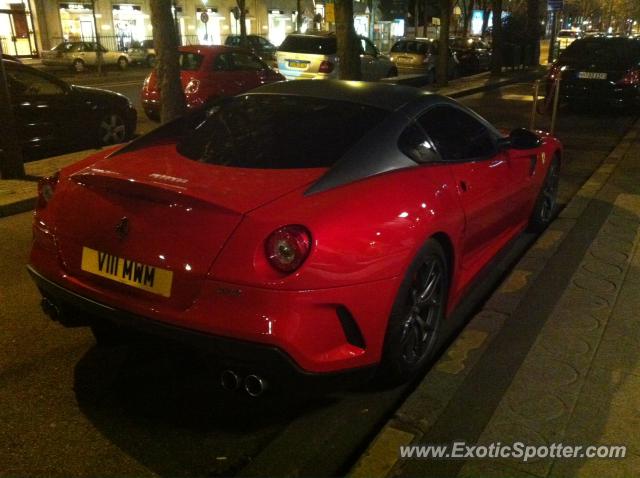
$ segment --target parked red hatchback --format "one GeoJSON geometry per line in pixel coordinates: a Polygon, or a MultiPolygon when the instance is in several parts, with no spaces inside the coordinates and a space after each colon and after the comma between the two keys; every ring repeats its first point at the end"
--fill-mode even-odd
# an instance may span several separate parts
{"type": "MultiPolygon", "coordinates": [[[[285,80],[283,76],[273,70],[265,63],[256,56],[242,49],[224,46],[208,46],[196,45],[179,48],[180,55],[181,81],[186,97],[188,109],[196,109],[205,106],[218,98],[232,96],[242,93],[264,84],[285,80]]],[[[145,113],[151,120],[159,120],[161,108],[160,101],[160,93],[157,82],[157,75],[154,69],[144,81],[142,92],[142,102],[145,113]]]]}

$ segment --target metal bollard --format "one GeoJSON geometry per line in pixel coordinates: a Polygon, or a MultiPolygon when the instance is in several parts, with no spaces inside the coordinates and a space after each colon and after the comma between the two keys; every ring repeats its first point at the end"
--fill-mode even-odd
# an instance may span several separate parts
{"type": "Polygon", "coordinates": [[[532,109],[529,129],[534,131],[535,127],[536,117],[537,112],[537,108],[539,97],[540,80],[535,80],[533,87],[534,94],[533,92],[533,104],[532,109]]]}
{"type": "Polygon", "coordinates": [[[554,135],[558,107],[560,94],[560,83],[561,79],[559,75],[555,82],[555,95],[553,99],[553,106],[551,122],[550,133],[554,135]]]}

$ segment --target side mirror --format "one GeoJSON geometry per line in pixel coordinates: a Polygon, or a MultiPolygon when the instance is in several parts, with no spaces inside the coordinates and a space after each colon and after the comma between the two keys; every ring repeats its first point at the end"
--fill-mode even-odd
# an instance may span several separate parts
{"type": "Polygon", "coordinates": [[[524,150],[533,149],[539,147],[541,143],[541,140],[539,136],[533,132],[525,128],[518,128],[511,131],[509,137],[501,139],[498,144],[503,148],[511,148],[519,150],[524,150]]]}

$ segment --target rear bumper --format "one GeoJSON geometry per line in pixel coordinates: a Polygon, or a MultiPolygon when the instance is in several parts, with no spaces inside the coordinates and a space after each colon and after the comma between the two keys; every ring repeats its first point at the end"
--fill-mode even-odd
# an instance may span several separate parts
{"type": "Polygon", "coordinates": [[[44,298],[48,299],[60,312],[59,321],[66,326],[76,326],[89,325],[96,321],[109,321],[122,327],[129,328],[182,343],[195,349],[221,370],[232,368],[241,373],[258,373],[267,378],[273,383],[287,383],[325,388],[337,388],[365,381],[371,378],[375,371],[375,366],[367,366],[335,372],[317,373],[304,370],[285,352],[276,346],[214,335],[153,320],[134,313],[111,306],[76,293],[46,278],[31,266],[27,266],[28,271],[44,298]],[[73,317],[82,317],[82,322],[73,322],[73,317]],[[71,317],[71,322],[64,318],[71,317]]]}

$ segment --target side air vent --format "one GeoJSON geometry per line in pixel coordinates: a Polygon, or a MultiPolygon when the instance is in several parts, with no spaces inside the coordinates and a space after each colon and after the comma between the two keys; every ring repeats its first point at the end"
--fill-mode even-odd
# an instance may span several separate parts
{"type": "Polygon", "coordinates": [[[351,313],[346,307],[341,305],[337,307],[336,312],[346,337],[347,342],[362,349],[366,348],[365,341],[361,331],[351,313]]]}

